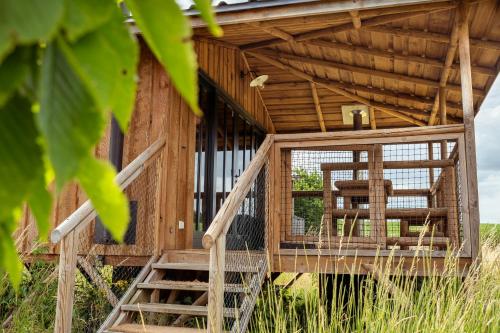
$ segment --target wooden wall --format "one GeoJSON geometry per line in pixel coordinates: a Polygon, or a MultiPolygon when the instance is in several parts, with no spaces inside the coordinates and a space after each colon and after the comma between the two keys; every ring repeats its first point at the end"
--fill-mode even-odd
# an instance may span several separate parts
{"type": "Polygon", "coordinates": [[[257,88],[251,88],[250,85],[252,78],[243,55],[239,50],[204,40],[195,40],[195,50],[197,54],[200,68],[203,71],[224,90],[250,115],[269,133],[275,133],[274,126],[271,120],[257,88]]]}
{"type": "MultiPolygon", "coordinates": [[[[190,248],[192,244],[194,177],[195,138],[197,118],[178,94],[162,67],[145,44],[141,41],[140,63],[138,70],[139,80],[135,107],[130,126],[124,140],[123,167],[127,165],[163,134],[166,138],[166,143],[163,153],[161,168],[161,192],[159,200],[159,215],[154,213],[156,201],[151,197],[152,188],[146,189],[144,184],[158,182],[153,167],[137,179],[127,191],[128,198],[139,201],[135,246],[94,246],[92,252],[110,255],[149,255],[155,240],[155,230],[159,230],[158,241],[162,249],[179,249],[190,248]],[[179,229],[179,221],[184,221],[185,229],[179,229]]],[[[250,76],[239,51],[204,42],[196,41],[196,49],[201,69],[206,73],[269,132],[273,132],[274,128],[260,97],[256,89],[249,87],[250,76]],[[240,79],[241,71],[247,75],[240,79]]],[[[65,187],[54,204],[51,220],[53,228],[62,222],[87,200],[82,188],[73,183],[65,187]]],[[[19,242],[18,248],[24,253],[31,253],[36,244],[37,232],[33,217],[26,207],[18,232],[19,242]]],[[[95,149],[95,156],[107,160],[109,149],[109,125],[105,135],[95,149]]],[[[94,235],[93,223],[80,238],[80,251],[84,252],[91,248],[94,235]]],[[[48,244],[48,254],[58,253],[58,247],[48,244]]]]}

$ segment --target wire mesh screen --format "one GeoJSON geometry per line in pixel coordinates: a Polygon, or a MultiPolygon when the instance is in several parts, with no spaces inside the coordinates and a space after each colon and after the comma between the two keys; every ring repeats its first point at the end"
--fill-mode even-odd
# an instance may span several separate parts
{"type": "Polygon", "coordinates": [[[453,141],[431,141],[420,143],[409,143],[333,146],[293,149],[283,149],[281,156],[281,200],[282,222],[280,248],[342,248],[367,249],[374,248],[406,250],[417,248],[443,250],[450,246],[459,247],[463,236],[460,204],[461,188],[456,172],[458,168],[457,143],[453,141]]]}
{"type": "Polygon", "coordinates": [[[226,329],[235,332],[244,331],[250,317],[251,302],[255,302],[263,277],[266,271],[266,221],[268,213],[267,198],[269,178],[267,161],[253,183],[248,193],[240,206],[236,215],[226,236],[226,250],[225,260],[226,264],[224,301],[226,329]]]}
{"type": "Polygon", "coordinates": [[[142,268],[154,253],[155,231],[159,207],[158,198],[160,186],[159,173],[161,162],[161,154],[158,154],[126,188],[125,192],[129,200],[130,212],[130,222],[122,244],[98,235],[93,223],[77,234],[77,245],[78,249],[75,296],[74,298],[76,307],[78,302],[86,302],[87,311],[84,316],[73,317],[73,330],[80,332],[95,332],[106,318],[112,309],[119,301],[142,268]]]}

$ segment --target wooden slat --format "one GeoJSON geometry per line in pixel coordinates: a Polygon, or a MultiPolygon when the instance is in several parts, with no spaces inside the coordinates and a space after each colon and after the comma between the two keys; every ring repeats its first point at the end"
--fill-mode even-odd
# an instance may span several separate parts
{"type": "Polygon", "coordinates": [[[113,333],[201,333],[205,332],[205,330],[193,328],[181,327],[173,327],[163,326],[149,325],[128,323],[124,324],[118,325],[107,330],[106,332],[113,333]]]}
{"type": "MultiPolygon", "coordinates": [[[[446,43],[450,43],[450,38],[447,34],[425,31],[413,29],[407,29],[391,27],[381,26],[376,26],[372,27],[363,27],[364,30],[375,32],[384,33],[400,37],[409,37],[423,39],[437,42],[446,43]]],[[[471,38],[470,43],[473,47],[496,50],[500,50],[500,41],[491,41],[484,39],[471,38]]]]}
{"type": "MultiPolygon", "coordinates": [[[[385,216],[387,219],[392,218],[410,218],[412,217],[417,218],[417,217],[425,219],[427,216],[432,217],[447,217],[447,208],[409,208],[405,209],[399,208],[401,209],[385,209],[385,216]]],[[[351,217],[358,216],[358,218],[370,218],[370,209],[333,209],[333,216],[337,218],[342,218],[346,216],[351,217]]]]}
{"type": "MultiPolygon", "coordinates": [[[[418,63],[431,66],[438,68],[442,68],[445,66],[443,60],[436,58],[432,58],[425,56],[410,55],[405,53],[401,53],[394,50],[384,50],[372,48],[368,48],[351,44],[348,44],[337,41],[330,41],[318,39],[302,42],[307,45],[318,46],[324,48],[335,50],[341,50],[359,54],[366,54],[372,56],[381,57],[393,60],[405,61],[409,62],[418,63]]],[[[474,65],[476,66],[471,66],[472,72],[486,75],[494,77],[496,76],[496,70],[492,68],[474,65]]],[[[451,65],[451,69],[456,70],[460,69],[459,64],[453,63],[451,65]]]]}
{"type": "MultiPolygon", "coordinates": [[[[206,306],[187,305],[177,304],[151,303],[139,303],[135,304],[126,304],[121,306],[121,311],[138,312],[151,312],[155,313],[178,314],[184,314],[196,316],[207,316],[208,311],[206,306]]],[[[230,309],[226,308],[224,311],[224,317],[235,317],[234,309],[230,309]]]]}
{"type": "MultiPolygon", "coordinates": [[[[414,76],[410,76],[397,73],[390,71],[385,71],[345,64],[344,63],[321,59],[309,56],[301,56],[289,53],[264,49],[262,50],[252,51],[252,54],[258,53],[261,54],[279,59],[286,59],[308,64],[348,71],[353,73],[357,73],[411,83],[423,85],[436,88],[440,88],[440,82],[435,81],[414,76]]],[[[460,91],[461,87],[458,85],[449,84],[448,89],[456,91],[460,91]]],[[[474,94],[478,96],[485,96],[484,91],[475,89],[474,94]]],[[[446,71],[446,78],[448,77],[450,68],[445,66],[443,71],[446,71]]]]}

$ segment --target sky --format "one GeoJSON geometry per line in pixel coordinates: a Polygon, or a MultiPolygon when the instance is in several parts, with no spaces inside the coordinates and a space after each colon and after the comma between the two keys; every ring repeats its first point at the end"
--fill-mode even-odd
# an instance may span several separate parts
{"type": "Polygon", "coordinates": [[[475,127],[477,155],[479,196],[480,214],[481,222],[491,222],[500,223],[500,78],[497,78],[481,107],[479,113],[476,117],[475,127]]]}

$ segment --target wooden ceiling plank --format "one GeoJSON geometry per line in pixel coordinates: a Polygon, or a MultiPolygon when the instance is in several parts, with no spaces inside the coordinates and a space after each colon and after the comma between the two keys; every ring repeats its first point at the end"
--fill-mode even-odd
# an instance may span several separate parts
{"type": "MultiPolygon", "coordinates": [[[[288,53],[265,49],[252,51],[252,54],[258,53],[280,59],[286,59],[308,64],[318,65],[325,67],[338,69],[369,75],[390,79],[424,85],[436,88],[440,88],[440,82],[435,81],[418,77],[409,76],[401,74],[350,65],[307,56],[300,56],[288,53]]],[[[460,85],[450,84],[447,88],[459,92],[462,91],[460,85]]],[[[474,89],[474,94],[481,97],[485,97],[485,92],[478,89],[474,89]]]]}
{"type": "Polygon", "coordinates": [[[360,103],[369,106],[373,106],[377,109],[383,112],[418,126],[425,126],[426,123],[400,112],[392,110],[381,103],[377,103],[349,92],[331,83],[325,79],[318,78],[304,72],[298,70],[279,61],[265,55],[255,52],[248,52],[253,56],[261,60],[279,68],[307,81],[315,83],[328,89],[338,94],[340,94],[360,103]]]}
{"type": "MultiPolygon", "coordinates": [[[[406,19],[435,12],[449,9],[456,6],[453,4],[448,4],[436,3],[438,4],[423,5],[419,6],[417,11],[408,11],[410,12],[384,15],[369,18],[361,22],[364,27],[376,26],[406,19]]],[[[301,41],[319,38],[329,34],[348,31],[355,28],[352,21],[351,22],[334,26],[291,35],[294,41],[301,41]]],[[[240,46],[241,50],[248,50],[285,43],[287,41],[279,37],[271,39],[247,44],[240,46]]]]}
{"type": "MultiPolygon", "coordinates": [[[[383,57],[393,60],[398,60],[419,63],[440,68],[444,67],[443,61],[440,59],[430,58],[422,56],[409,55],[397,52],[393,50],[389,51],[363,47],[334,41],[329,41],[319,39],[315,40],[311,40],[303,43],[310,45],[337,50],[339,49],[355,53],[360,53],[374,56],[383,57]]],[[[472,66],[472,72],[487,75],[492,77],[496,77],[496,69],[480,66],[472,66]]],[[[451,65],[452,69],[459,71],[459,64],[455,63],[451,65]]]]}
{"type": "Polygon", "coordinates": [[[318,94],[317,93],[316,85],[315,83],[310,81],[310,84],[314,103],[316,112],[317,114],[319,124],[322,132],[326,132],[326,128],[320,103],[318,94]]]}
{"type": "MultiPolygon", "coordinates": [[[[450,43],[450,36],[447,34],[411,29],[396,28],[383,26],[377,26],[367,27],[365,26],[361,29],[369,31],[383,33],[392,35],[400,37],[404,37],[404,36],[428,40],[444,43],[450,43]]],[[[500,51],[500,41],[494,41],[472,38],[470,40],[470,45],[475,47],[482,48],[491,49],[495,50],[500,51]]]]}

